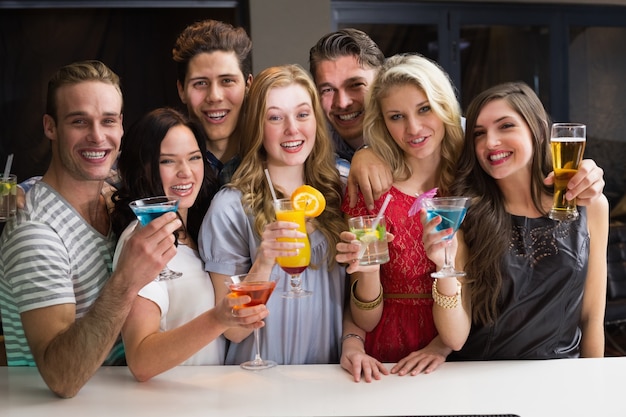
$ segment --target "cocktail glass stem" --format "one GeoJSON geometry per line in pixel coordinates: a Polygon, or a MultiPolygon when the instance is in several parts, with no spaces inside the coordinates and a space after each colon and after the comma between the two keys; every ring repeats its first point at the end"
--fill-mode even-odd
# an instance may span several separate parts
{"type": "Polygon", "coordinates": [[[274,361],[270,360],[265,360],[261,358],[260,350],[259,335],[259,328],[255,329],[254,330],[255,345],[256,351],[255,356],[253,360],[242,363],[241,366],[243,369],[252,370],[258,370],[267,369],[275,366],[278,364],[274,361]]]}
{"type": "Polygon", "coordinates": [[[259,330],[257,327],[254,331],[255,344],[256,352],[255,357],[253,361],[253,365],[258,366],[262,366],[264,362],[263,361],[260,354],[259,332],[259,330]]]}
{"type": "Polygon", "coordinates": [[[450,258],[450,254],[449,247],[451,243],[451,241],[449,240],[445,242],[444,253],[444,265],[442,269],[445,272],[453,272],[452,262],[450,258]]]}
{"type": "Polygon", "coordinates": [[[305,290],[302,286],[301,274],[289,274],[290,278],[290,289],[284,292],[282,296],[285,298],[302,298],[307,297],[312,295],[312,291],[305,290]]]}
{"type": "Polygon", "coordinates": [[[291,291],[298,292],[302,292],[301,281],[301,276],[302,275],[299,274],[295,275],[290,275],[290,279],[291,291]]]}
{"type": "Polygon", "coordinates": [[[467,275],[464,271],[458,271],[454,268],[450,254],[449,247],[452,243],[451,239],[445,241],[444,252],[444,264],[441,270],[430,275],[434,278],[459,277],[467,275]]]}

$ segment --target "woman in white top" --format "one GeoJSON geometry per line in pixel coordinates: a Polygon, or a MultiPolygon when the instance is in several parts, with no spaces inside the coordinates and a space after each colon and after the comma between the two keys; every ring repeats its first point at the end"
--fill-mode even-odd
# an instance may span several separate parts
{"type": "Polygon", "coordinates": [[[122,141],[120,158],[118,162],[121,184],[113,199],[115,206],[112,215],[114,231],[121,235],[116,249],[114,266],[121,248],[139,224],[127,205],[131,201],[141,198],[162,195],[179,199],[178,213],[185,227],[177,233],[178,241],[177,254],[169,264],[169,268],[182,273],[181,278],[151,282],[139,292],[122,330],[128,366],[135,377],[141,382],[178,365],[219,365],[225,362],[225,340],[221,333],[231,327],[240,326],[250,329],[263,326],[262,319],[268,314],[264,305],[237,310],[236,318],[231,307],[249,302],[249,297],[227,297],[216,305],[214,288],[197,251],[197,235],[204,214],[215,192],[216,181],[211,170],[206,169],[204,133],[202,129],[179,112],[168,108],[160,108],[147,114],[133,125],[122,141]]]}

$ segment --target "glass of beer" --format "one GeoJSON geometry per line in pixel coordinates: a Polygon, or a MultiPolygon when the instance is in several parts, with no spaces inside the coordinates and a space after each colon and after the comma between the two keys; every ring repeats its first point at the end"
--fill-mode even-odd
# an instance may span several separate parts
{"type": "Polygon", "coordinates": [[[554,185],[553,206],[549,213],[551,219],[563,221],[571,221],[577,219],[579,215],[576,205],[575,199],[570,201],[566,199],[567,185],[570,179],[576,174],[584,152],[586,141],[586,125],[578,123],[554,123],[551,129],[551,148],[555,180],[554,185]]]}

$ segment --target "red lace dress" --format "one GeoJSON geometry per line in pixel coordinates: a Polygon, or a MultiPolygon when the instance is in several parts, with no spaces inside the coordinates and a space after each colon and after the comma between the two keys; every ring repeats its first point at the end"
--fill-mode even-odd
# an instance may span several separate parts
{"type": "MultiPolygon", "coordinates": [[[[435,266],[426,256],[422,241],[423,228],[418,214],[410,218],[407,213],[417,197],[407,195],[392,187],[389,192],[393,197],[385,212],[387,231],[396,237],[389,245],[390,261],[381,266],[381,281],[383,288],[383,311],[381,319],[375,329],[366,335],[365,348],[368,354],[383,362],[395,362],[428,345],[437,334],[433,319],[432,310],[433,302],[431,294],[432,280],[429,274],[435,270],[435,266]]],[[[368,213],[360,193],[356,208],[350,209],[348,198],[344,199],[342,210],[351,217],[377,213],[384,200],[385,194],[376,202],[374,213],[368,213]]]]}

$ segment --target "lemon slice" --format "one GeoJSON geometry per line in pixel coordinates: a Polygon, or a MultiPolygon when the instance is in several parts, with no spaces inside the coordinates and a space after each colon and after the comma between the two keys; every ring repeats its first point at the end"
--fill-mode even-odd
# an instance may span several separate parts
{"type": "Polygon", "coordinates": [[[11,184],[7,183],[0,183],[0,196],[5,196],[10,194],[12,188],[11,184]]]}
{"type": "Polygon", "coordinates": [[[317,217],[324,211],[326,204],[325,198],[321,192],[313,187],[308,185],[304,185],[295,189],[291,196],[291,201],[294,208],[298,210],[303,210],[306,217],[317,217]]]}
{"type": "Polygon", "coordinates": [[[364,243],[368,244],[380,239],[379,235],[378,230],[369,230],[364,233],[364,235],[359,238],[360,241],[364,243]]]}

